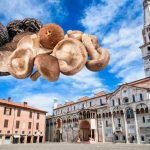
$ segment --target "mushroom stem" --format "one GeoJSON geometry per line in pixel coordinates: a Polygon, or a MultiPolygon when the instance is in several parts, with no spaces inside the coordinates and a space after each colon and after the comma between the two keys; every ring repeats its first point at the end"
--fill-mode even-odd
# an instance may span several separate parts
{"type": "Polygon", "coordinates": [[[35,71],[30,77],[32,81],[36,81],[41,75],[38,71],[35,71]]]}
{"type": "Polygon", "coordinates": [[[99,54],[95,48],[91,40],[91,39],[90,35],[84,34],[82,36],[82,41],[87,50],[88,53],[92,60],[96,60],[99,59],[99,54]]]}

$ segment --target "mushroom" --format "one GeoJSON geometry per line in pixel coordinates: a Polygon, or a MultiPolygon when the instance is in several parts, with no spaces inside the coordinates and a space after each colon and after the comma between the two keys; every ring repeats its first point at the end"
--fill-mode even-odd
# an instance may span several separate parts
{"type": "Polygon", "coordinates": [[[44,26],[40,29],[39,33],[40,41],[41,45],[45,48],[52,49],[56,46],[57,43],[63,39],[64,39],[64,32],[63,30],[59,25],[55,24],[49,24],[44,26]]]}
{"type": "Polygon", "coordinates": [[[61,73],[65,74],[66,75],[73,75],[80,71],[84,66],[87,60],[87,53],[84,45],[79,41],[75,39],[71,38],[68,38],[64,39],[57,44],[53,50],[53,51],[52,55],[56,57],[58,59],[61,73]]]}
{"type": "Polygon", "coordinates": [[[29,48],[20,48],[19,46],[19,48],[15,50],[9,58],[8,63],[8,70],[10,74],[19,79],[22,79],[27,77],[31,74],[33,67],[33,62],[34,62],[32,50],[29,48]]]}
{"type": "Polygon", "coordinates": [[[35,59],[34,64],[38,71],[39,72],[35,71],[37,72],[33,75],[31,75],[31,79],[34,80],[36,80],[40,75],[40,74],[46,79],[49,81],[52,81],[50,82],[58,80],[60,74],[60,70],[59,66],[58,59],[53,56],[46,54],[39,54],[41,55],[37,55],[35,59]]]}
{"type": "Polygon", "coordinates": [[[82,36],[83,32],[76,30],[68,30],[66,36],[65,34],[65,38],[72,38],[76,39],[80,41],[82,40],[82,36]]]}
{"type": "Polygon", "coordinates": [[[34,59],[37,55],[47,53],[51,53],[52,51],[52,50],[40,47],[39,37],[35,34],[31,35],[27,35],[22,38],[18,43],[17,45],[17,49],[14,51],[9,59],[10,59],[8,65],[10,73],[15,77],[20,79],[28,77],[31,73],[33,68],[33,63],[34,59]]]}
{"type": "Polygon", "coordinates": [[[97,72],[95,71],[97,71],[101,70],[108,65],[110,57],[109,53],[106,49],[100,48],[100,47],[96,49],[96,45],[99,46],[96,44],[97,45],[93,44],[92,41],[91,36],[87,35],[88,34],[83,34],[82,37],[82,41],[86,48],[89,56],[91,59],[92,60],[88,60],[86,64],[86,66],[89,70],[97,72]]]}
{"type": "Polygon", "coordinates": [[[48,49],[41,47],[40,43],[40,39],[38,35],[36,34],[32,34],[34,35],[29,35],[25,36],[18,42],[17,47],[17,48],[20,47],[21,49],[21,47],[25,48],[23,47],[30,48],[32,50],[33,54],[34,58],[35,57],[39,54],[47,53],[51,53],[53,51],[50,49],[48,49]]]}
{"type": "Polygon", "coordinates": [[[8,57],[13,53],[9,51],[0,51],[0,76],[3,76],[10,75],[8,69],[7,65],[8,61],[8,57]]]}
{"type": "Polygon", "coordinates": [[[0,24],[0,46],[4,45],[5,43],[9,42],[9,37],[7,29],[1,22],[0,24]]]}

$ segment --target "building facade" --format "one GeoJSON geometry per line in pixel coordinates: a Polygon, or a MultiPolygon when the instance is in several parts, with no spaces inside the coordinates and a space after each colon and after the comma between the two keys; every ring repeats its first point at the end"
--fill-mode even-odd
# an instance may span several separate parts
{"type": "Polygon", "coordinates": [[[144,60],[144,66],[145,76],[148,77],[150,76],[150,0],[144,0],[143,7],[144,5],[144,25],[143,32],[142,30],[144,44],[140,47],[142,52],[143,62],[144,60]]]}
{"type": "Polygon", "coordinates": [[[89,143],[98,142],[110,142],[133,143],[150,143],[150,77],[139,80],[129,83],[124,84],[118,87],[114,92],[107,94],[100,92],[92,98],[84,97],[74,102],[68,102],[63,105],[57,104],[55,100],[55,107],[53,110],[53,116],[47,116],[46,121],[46,141],[59,142],[91,142],[89,143]]]}
{"type": "Polygon", "coordinates": [[[7,144],[14,143],[12,144],[23,143],[41,143],[45,141],[45,127],[46,111],[41,110],[31,107],[25,102],[22,104],[12,102],[11,99],[7,99],[9,100],[0,100],[0,144],[7,144]]]}

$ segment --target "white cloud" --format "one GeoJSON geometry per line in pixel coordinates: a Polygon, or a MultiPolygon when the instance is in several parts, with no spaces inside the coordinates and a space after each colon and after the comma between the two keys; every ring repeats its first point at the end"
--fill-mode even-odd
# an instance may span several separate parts
{"type": "Polygon", "coordinates": [[[22,98],[20,101],[22,102],[26,101],[24,102],[28,102],[28,105],[39,109],[44,110],[48,112],[48,114],[52,114],[53,102],[53,101],[55,97],[59,97],[56,93],[54,94],[45,94],[39,93],[37,94],[31,94],[22,98]]]}
{"type": "Polygon", "coordinates": [[[130,5],[128,9],[122,9],[128,6],[125,6],[126,2],[130,2],[127,0],[121,0],[123,1],[118,0],[112,1],[113,0],[109,0],[103,4],[96,4],[92,5],[85,9],[83,17],[80,21],[81,24],[85,27],[85,31],[97,35],[101,40],[102,38],[102,46],[110,50],[111,57],[109,65],[110,67],[109,72],[113,73],[117,78],[121,78],[123,83],[124,82],[129,82],[144,77],[144,71],[143,67],[141,49],[140,51],[139,46],[141,46],[143,42],[142,35],[143,21],[143,16],[141,12],[142,6],[142,2],[140,1],[136,1],[131,4],[130,5]],[[113,23],[112,27],[108,25],[113,22],[113,18],[120,16],[117,21],[113,23]],[[103,31],[103,30],[109,26],[109,32],[104,34],[103,31]],[[135,14],[139,14],[136,17],[135,14]],[[122,19],[121,16],[125,18],[122,19]],[[117,24],[117,26],[114,25],[117,24]]]}
{"type": "Polygon", "coordinates": [[[51,22],[56,19],[56,15],[57,13],[59,17],[61,12],[61,16],[59,19],[63,18],[63,15],[66,15],[65,10],[62,10],[60,2],[60,0],[52,0],[48,2],[49,1],[43,1],[39,2],[39,1],[19,0],[12,0],[14,1],[8,0],[6,0],[0,3],[0,13],[3,17],[4,16],[3,20],[2,20],[4,24],[6,24],[10,21],[16,19],[23,19],[27,17],[32,18],[30,17],[36,18],[42,21],[43,22],[51,22]],[[54,9],[52,10],[49,8],[53,7],[54,9]]]}
{"type": "Polygon", "coordinates": [[[103,4],[99,3],[101,4],[94,4],[85,9],[83,18],[80,20],[82,25],[85,27],[87,32],[92,33],[98,32],[102,26],[106,25],[115,17],[118,12],[119,8],[125,4],[127,0],[109,0],[105,1],[103,0],[103,4]]]}

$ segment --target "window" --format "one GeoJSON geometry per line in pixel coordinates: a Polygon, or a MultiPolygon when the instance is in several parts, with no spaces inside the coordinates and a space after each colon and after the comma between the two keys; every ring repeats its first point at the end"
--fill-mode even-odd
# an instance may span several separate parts
{"type": "Polygon", "coordinates": [[[147,47],[148,52],[150,52],[150,47],[147,47]]]}
{"type": "Polygon", "coordinates": [[[141,141],[144,141],[144,136],[141,136],[141,141]]]}
{"type": "Polygon", "coordinates": [[[106,127],[108,127],[108,121],[106,119],[106,127]]]}
{"type": "Polygon", "coordinates": [[[92,105],[92,102],[89,102],[91,108],[92,105]]]}
{"type": "Polygon", "coordinates": [[[143,101],[143,96],[144,95],[140,94],[140,101],[143,101]]]}
{"type": "Polygon", "coordinates": [[[40,117],[40,114],[38,112],[37,114],[37,119],[41,118],[40,117]]]}
{"type": "Polygon", "coordinates": [[[133,101],[134,103],[135,101],[135,95],[132,95],[133,101]]]}
{"type": "Polygon", "coordinates": [[[36,123],[36,130],[39,130],[39,123],[36,123]]]}
{"type": "Polygon", "coordinates": [[[30,110],[29,117],[30,118],[32,118],[32,112],[30,110]]]}
{"type": "Polygon", "coordinates": [[[17,116],[19,117],[21,113],[21,110],[19,108],[17,111],[17,116]]]}
{"type": "Polygon", "coordinates": [[[121,102],[119,97],[118,100],[118,105],[121,105],[121,102]]]}
{"type": "Polygon", "coordinates": [[[18,130],[20,123],[19,121],[16,121],[16,127],[18,130]]]}
{"type": "Polygon", "coordinates": [[[145,117],[143,115],[143,119],[142,117],[143,120],[143,123],[145,123],[145,117]]]}
{"type": "Polygon", "coordinates": [[[7,128],[8,126],[8,120],[6,118],[4,121],[4,127],[7,128]]]}
{"type": "Polygon", "coordinates": [[[100,105],[102,105],[102,99],[100,99],[100,105]]]}
{"type": "Polygon", "coordinates": [[[121,120],[122,119],[118,118],[118,127],[121,127],[121,120]]]}
{"type": "Polygon", "coordinates": [[[84,102],[82,105],[82,110],[84,107],[84,102]]]}
{"type": "Polygon", "coordinates": [[[127,108],[126,115],[127,119],[135,118],[134,117],[134,113],[132,109],[130,107],[128,110],[127,108]]]}
{"type": "Polygon", "coordinates": [[[75,107],[74,105],[74,109],[75,111],[75,107]]]}
{"type": "Polygon", "coordinates": [[[30,121],[28,124],[28,129],[32,129],[31,128],[32,123],[30,121]]]}
{"type": "Polygon", "coordinates": [[[112,100],[112,106],[115,106],[115,102],[116,101],[112,100]]]}
{"type": "Polygon", "coordinates": [[[11,115],[11,110],[13,109],[5,107],[4,110],[4,115],[11,115]]]}

